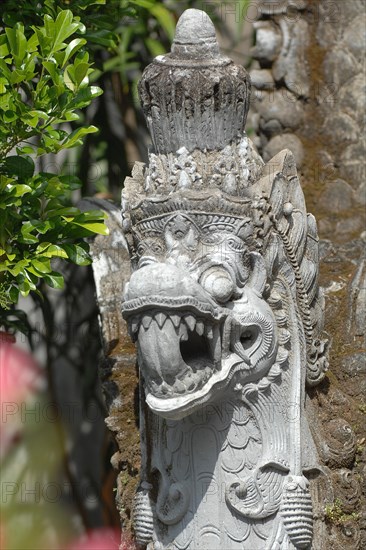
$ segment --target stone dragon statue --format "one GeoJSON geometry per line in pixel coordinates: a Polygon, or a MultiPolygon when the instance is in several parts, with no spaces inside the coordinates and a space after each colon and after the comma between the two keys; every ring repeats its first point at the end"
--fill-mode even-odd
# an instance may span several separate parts
{"type": "Polygon", "coordinates": [[[138,544],[151,550],[244,549],[251,550],[304,549],[312,547],[313,527],[310,475],[320,467],[307,420],[305,386],[320,382],[327,367],[327,340],[323,338],[323,301],[318,284],[318,240],[315,218],[307,212],[292,153],[285,149],[265,165],[244,132],[250,97],[250,81],[246,71],[220,53],[213,24],[205,13],[191,8],[180,17],[171,54],[157,57],[145,71],[138,88],[154,146],[147,167],[137,162],[122,194],[123,228],[130,250],[132,273],[122,308],[131,336],[137,344],[141,391],[140,420],[142,460],[141,481],[135,498],[134,527],[138,544]]]}

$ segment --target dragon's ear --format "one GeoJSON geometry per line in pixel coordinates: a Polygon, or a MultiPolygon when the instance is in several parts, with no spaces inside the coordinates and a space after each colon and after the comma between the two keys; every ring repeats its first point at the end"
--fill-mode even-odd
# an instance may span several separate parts
{"type": "Polygon", "coordinates": [[[259,295],[262,295],[266,284],[267,278],[267,272],[265,262],[263,258],[259,253],[255,252],[250,252],[251,271],[251,275],[248,284],[251,288],[258,292],[259,295]]]}
{"type": "MultiPolygon", "coordinates": [[[[313,380],[320,381],[324,375],[327,364],[326,354],[327,348],[326,340],[319,348],[323,326],[324,307],[318,281],[319,264],[318,251],[318,236],[315,218],[307,212],[303,193],[297,173],[293,155],[288,149],[279,153],[265,165],[261,178],[251,188],[252,198],[262,197],[265,201],[266,205],[260,209],[262,216],[262,231],[264,235],[262,256],[267,267],[268,276],[272,282],[279,276],[285,281],[293,299],[298,303],[307,342],[308,362],[308,382],[313,384],[313,380]]],[[[263,276],[258,268],[254,268],[252,286],[260,287],[263,276]]]]}

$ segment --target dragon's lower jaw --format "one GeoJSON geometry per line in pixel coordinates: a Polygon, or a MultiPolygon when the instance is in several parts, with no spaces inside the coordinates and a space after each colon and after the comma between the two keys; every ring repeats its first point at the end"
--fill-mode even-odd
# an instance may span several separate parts
{"type": "MultiPolygon", "coordinates": [[[[178,420],[194,412],[205,403],[211,400],[214,394],[228,386],[236,371],[243,368],[243,359],[234,354],[230,354],[230,360],[222,356],[222,336],[223,324],[209,316],[197,317],[197,312],[189,311],[150,311],[142,313],[134,325],[134,333],[138,343],[139,361],[144,378],[147,404],[154,413],[168,419],[178,420]]],[[[250,365],[244,366],[250,370],[250,365]]]]}
{"type": "Polygon", "coordinates": [[[167,401],[172,408],[172,400],[189,400],[204,388],[221,367],[221,335],[220,326],[214,319],[207,316],[197,317],[197,313],[189,311],[163,311],[146,311],[140,316],[138,326],[134,328],[138,341],[139,361],[143,371],[149,403],[152,399],[158,403],[167,401]]]}
{"type": "Polygon", "coordinates": [[[161,398],[155,394],[147,390],[146,395],[146,401],[151,411],[160,416],[172,420],[179,420],[195,412],[208,402],[212,400],[213,396],[218,392],[228,386],[235,372],[240,370],[239,366],[234,369],[228,365],[227,367],[213,373],[207,382],[202,384],[201,388],[193,391],[184,395],[176,395],[171,397],[161,398]]]}

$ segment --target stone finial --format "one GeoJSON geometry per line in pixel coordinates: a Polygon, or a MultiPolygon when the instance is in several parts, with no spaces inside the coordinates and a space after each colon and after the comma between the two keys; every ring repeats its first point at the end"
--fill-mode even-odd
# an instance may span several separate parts
{"type": "Polygon", "coordinates": [[[176,34],[171,53],[164,56],[158,56],[145,70],[139,85],[140,99],[157,154],[175,153],[183,146],[190,152],[196,149],[205,150],[220,150],[243,135],[249,106],[250,92],[250,79],[245,69],[237,65],[220,53],[213,24],[205,12],[191,8],[185,12],[178,21],[176,34]]]}
{"type": "Polygon", "coordinates": [[[172,47],[172,57],[194,59],[199,57],[204,59],[215,58],[220,58],[220,52],[217,40],[215,28],[209,16],[203,11],[195,9],[188,9],[183,13],[178,22],[174,41],[172,47]]]}

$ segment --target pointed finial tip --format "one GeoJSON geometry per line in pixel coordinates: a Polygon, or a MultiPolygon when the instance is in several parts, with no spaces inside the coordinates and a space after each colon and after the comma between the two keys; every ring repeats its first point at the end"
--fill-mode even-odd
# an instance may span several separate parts
{"type": "Polygon", "coordinates": [[[177,24],[175,38],[174,42],[178,42],[182,44],[187,43],[198,43],[205,39],[216,39],[216,35],[215,28],[209,16],[203,11],[196,9],[187,9],[181,16],[177,24]]]}
{"type": "Polygon", "coordinates": [[[188,56],[193,57],[212,57],[220,55],[219,47],[217,41],[215,28],[209,16],[203,11],[196,9],[187,9],[181,16],[177,24],[175,37],[172,48],[172,52],[173,56],[184,57],[188,56]]]}

